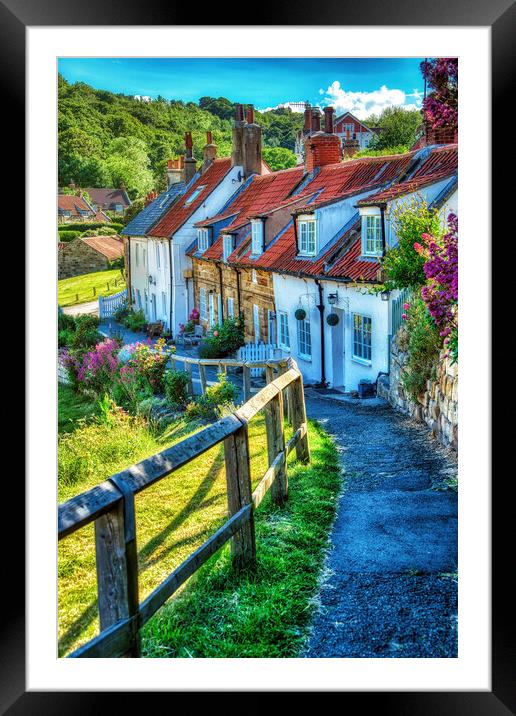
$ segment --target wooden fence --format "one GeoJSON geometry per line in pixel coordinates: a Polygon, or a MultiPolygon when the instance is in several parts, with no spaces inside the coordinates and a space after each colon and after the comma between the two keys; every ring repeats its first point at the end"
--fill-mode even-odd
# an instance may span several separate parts
{"type": "Polygon", "coordinates": [[[192,372],[193,366],[197,366],[199,371],[199,378],[201,386],[201,394],[204,395],[207,387],[206,368],[216,366],[218,373],[223,372],[227,373],[227,368],[242,368],[243,376],[243,401],[245,402],[251,398],[251,377],[257,370],[259,374],[265,370],[267,381],[268,383],[270,379],[270,371],[275,369],[281,374],[287,370],[287,367],[292,361],[286,358],[248,361],[237,359],[225,358],[203,359],[177,355],[173,354],[170,359],[173,368],[177,369],[177,363],[183,363],[183,369],[189,374],[189,382],[188,391],[190,395],[194,395],[193,386],[193,377],[192,372]]]}
{"type": "Polygon", "coordinates": [[[98,300],[99,306],[99,318],[101,319],[113,316],[117,309],[123,305],[127,299],[127,289],[126,289],[107,297],[99,296],[98,300]]]}
{"type": "Polygon", "coordinates": [[[252,568],[256,558],[254,512],[269,489],[276,504],[282,507],[288,495],[287,456],[295,448],[297,459],[306,464],[310,459],[302,376],[294,361],[290,360],[281,374],[282,366],[266,365],[267,385],[236,411],[171,447],[113,476],[98,485],[60,505],[58,509],[58,539],[63,539],[94,520],[100,634],[72,653],[69,657],[140,657],[139,630],[186,580],[230,539],[232,564],[239,569],[252,568]],[[220,443],[224,445],[228,508],[228,520],[161,583],[144,601],[140,603],[134,496],[220,443]],[[253,492],[251,485],[248,422],[263,409],[265,414],[269,468],[253,492]],[[288,395],[293,436],[285,444],[284,425],[284,395],[288,395]],[[275,377],[275,366],[280,374],[275,377]]]}

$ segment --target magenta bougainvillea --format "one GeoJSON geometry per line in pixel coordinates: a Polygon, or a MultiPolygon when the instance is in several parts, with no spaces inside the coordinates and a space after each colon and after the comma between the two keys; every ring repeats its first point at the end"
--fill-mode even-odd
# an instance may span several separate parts
{"type": "Polygon", "coordinates": [[[456,129],[458,124],[458,58],[435,58],[421,63],[421,71],[427,82],[429,91],[422,105],[423,113],[427,125],[433,129],[446,128],[456,129]]]}
{"type": "Polygon", "coordinates": [[[415,244],[414,249],[419,253],[424,253],[427,259],[424,266],[424,271],[427,278],[427,283],[421,290],[421,295],[444,340],[444,345],[449,349],[454,363],[458,358],[458,220],[456,215],[450,214],[448,218],[448,231],[439,243],[430,235],[424,234],[422,238],[426,245],[415,244]]]}

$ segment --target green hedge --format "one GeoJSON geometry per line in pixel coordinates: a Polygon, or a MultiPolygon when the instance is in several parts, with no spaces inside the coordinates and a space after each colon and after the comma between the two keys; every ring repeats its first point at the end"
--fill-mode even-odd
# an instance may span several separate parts
{"type": "Polygon", "coordinates": [[[58,232],[69,231],[69,230],[82,232],[90,229],[105,228],[112,228],[119,232],[123,229],[124,224],[116,222],[109,223],[95,222],[84,222],[80,223],[68,223],[58,224],[58,232]]]}
{"type": "Polygon", "coordinates": [[[81,235],[80,231],[73,231],[67,230],[69,231],[60,231],[58,235],[61,242],[70,242],[74,240],[76,238],[81,235]]]}

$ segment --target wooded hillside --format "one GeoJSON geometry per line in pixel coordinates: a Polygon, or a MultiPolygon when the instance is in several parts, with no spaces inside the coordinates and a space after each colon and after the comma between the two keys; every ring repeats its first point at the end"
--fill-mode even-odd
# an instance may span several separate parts
{"type": "MultiPolygon", "coordinates": [[[[231,119],[234,115],[234,104],[224,98],[202,97],[199,104],[159,98],[149,103],[143,103],[129,96],[96,89],[84,83],[69,84],[60,74],[58,81],[58,145],[59,149],[58,176],[59,186],[67,186],[73,180],[77,186],[119,186],[123,181],[132,199],[143,195],[152,189],[164,189],[166,161],[184,152],[184,132],[192,131],[195,157],[200,160],[207,130],[211,130],[220,156],[228,156],[231,152],[231,119]]],[[[293,151],[295,132],[302,126],[303,115],[285,108],[264,113],[255,112],[256,120],[263,128],[264,147],[282,147],[293,151]]]]}

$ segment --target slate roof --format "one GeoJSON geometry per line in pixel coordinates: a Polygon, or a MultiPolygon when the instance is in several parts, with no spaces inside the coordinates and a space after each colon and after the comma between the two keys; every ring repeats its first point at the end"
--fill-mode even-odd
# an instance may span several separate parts
{"type": "Polygon", "coordinates": [[[147,233],[149,236],[162,237],[169,237],[173,235],[203,203],[209,195],[231,170],[231,157],[216,159],[210,167],[193,183],[189,187],[179,201],[172,205],[162,217],[147,233]],[[197,188],[202,186],[205,187],[200,193],[190,204],[186,204],[189,197],[193,195],[197,188]]]}
{"type": "MultiPolygon", "coordinates": [[[[184,182],[178,182],[173,184],[140,212],[124,227],[122,234],[129,236],[143,236],[157,223],[174,203],[185,191],[187,187],[184,182]]],[[[190,184],[197,180],[200,175],[197,173],[190,184]]]]}
{"type": "Polygon", "coordinates": [[[93,204],[101,209],[114,211],[117,204],[121,204],[125,209],[131,205],[130,199],[127,193],[124,189],[106,188],[98,188],[93,187],[84,189],[88,194],[93,204]]]}

